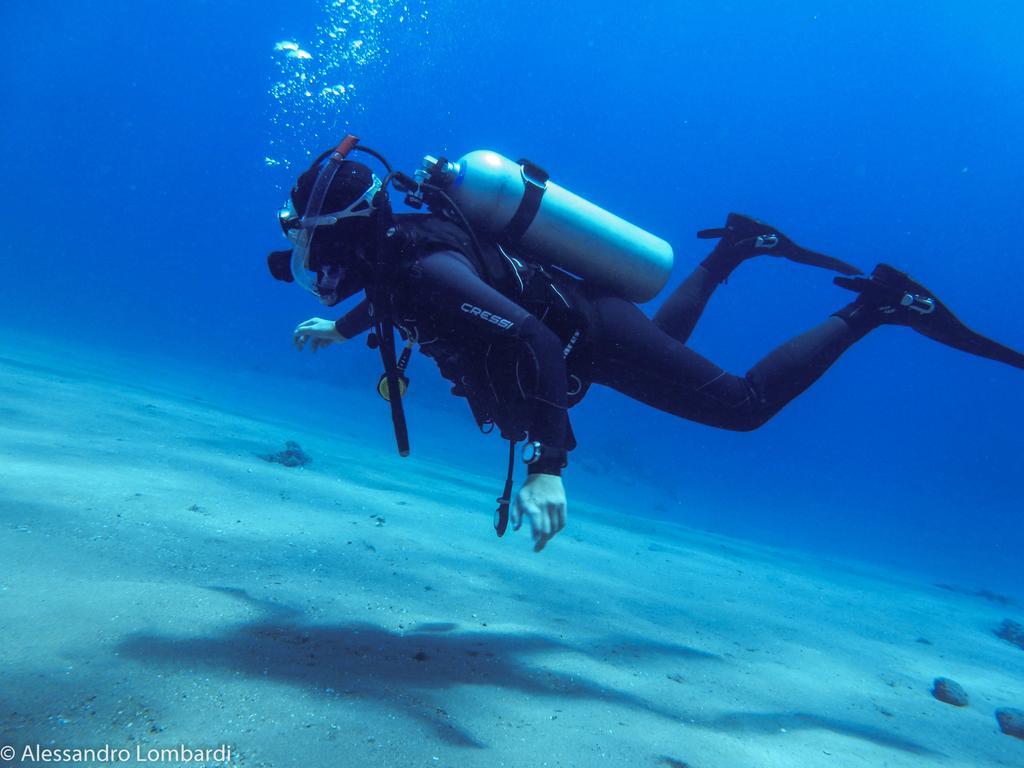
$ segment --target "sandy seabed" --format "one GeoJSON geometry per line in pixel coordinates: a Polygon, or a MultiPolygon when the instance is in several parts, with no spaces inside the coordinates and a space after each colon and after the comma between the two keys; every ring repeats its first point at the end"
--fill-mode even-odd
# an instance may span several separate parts
{"type": "Polygon", "coordinates": [[[121,360],[81,359],[28,344],[8,343],[0,355],[0,743],[17,751],[12,765],[37,764],[23,750],[103,748],[129,757],[81,762],[89,765],[374,766],[657,766],[701,768],[1024,766],[1024,741],[999,733],[994,709],[1024,706],[1024,652],[992,634],[1003,617],[1022,619],[1020,610],[853,563],[830,561],[626,516],[574,500],[568,529],[536,556],[524,531],[497,541],[489,525],[496,478],[463,474],[458,467],[414,457],[397,471],[386,441],[319,432],[205,390],[201,378],[173,386],[152,371],[127,377],[121,360]],[[970,693],[970,706],[961,709],[936,701],[928,691],[938,675],[956,679],[970,693]],[[315,460],[306,468],[290,468],[260,459],[296,439],[315,460]],[[231,755],[185,761],[182,751],[221,748],[231,755]]]}

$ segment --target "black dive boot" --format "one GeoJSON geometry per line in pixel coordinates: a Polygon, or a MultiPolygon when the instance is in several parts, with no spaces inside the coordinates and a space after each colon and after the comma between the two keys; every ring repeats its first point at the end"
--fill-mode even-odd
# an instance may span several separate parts
{"type": "Polygon", "coordinates": [[[846,321],[853,328],[866,332],[869,328],[883,324],[905,325],[934,340],[965,352],[1024,369],[1024,355],[975,332],[958,319],[931,291],[902,272],[886,264],[879,264],[869,277],[835,277],[834,284],[859,293],[858,297],[852,304],[835,314],[846,321]]]}
{"type": "Polygon", "coordinates": [[[702,266],[721,280],[725,279],[732,270],[744,260],[759,255],[769,255],[786,258],[792,261],[818,267],[848,275],[863,274],[861,269],[832,257],[803,248],[772,226],[748,216],[733,212],[728,214],[725,227],[701,230],[697,234],[698,238],[706,239],[721,238],[712,253],[702,262],[702,266]]]}

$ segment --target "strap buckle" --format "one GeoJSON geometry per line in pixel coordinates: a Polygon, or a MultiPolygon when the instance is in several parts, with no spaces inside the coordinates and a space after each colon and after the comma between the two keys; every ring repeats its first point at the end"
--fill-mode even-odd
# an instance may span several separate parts
{"type": "Polygon", "coordinates": [[[912,311],[918,312],[922,315],[927,315],[933,313],[936,308],[936,304],[933,298],[923,296],[906,292],[900,300],[900,305],[912,311]]]}
{"type": "Polygon", "coordinates": [[[539,188],[542,192],[546,190],[550,175],[546,171],[536,164],[524,158],[519,161],[520,165],[521,176],[525,184],[539,188]]]}

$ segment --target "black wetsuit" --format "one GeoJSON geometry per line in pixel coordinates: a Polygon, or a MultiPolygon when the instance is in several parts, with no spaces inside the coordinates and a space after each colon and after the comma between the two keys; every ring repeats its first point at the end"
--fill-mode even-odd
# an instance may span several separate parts
{"type": "MultiPolygon", "coordinates": [[[[659,410],[715,427],[743,431],[758,428],[816,380],[863,332],[852,329],[844,320],[834,316],[771,352],[744,376],[730,374],[684,345],[715,288],[728,275],[713,264],[698,267],[672,294],[651,320],[635,305],[608,292],[558,272],[523,263],[507,251],[500,251],[509,266],[502,279],[484,279],[484,270],[469,249],[436,248],[436,243],[406,261],[391,286],[395,324],[437,362],[443,375],[455,384],[453,394],[467,396],[479,422],[495,421],[505,437],[535,440],[554,448],[571,449],[574,444],[566,410],[580,400],[591,383],[605,385],[659,410]]],[[[348,339],[369,327],[364,303],[335,323],[339,332],[348,339]]],[[[557,473],[561,466],[540,461],[529,471],[557,473]]]]}

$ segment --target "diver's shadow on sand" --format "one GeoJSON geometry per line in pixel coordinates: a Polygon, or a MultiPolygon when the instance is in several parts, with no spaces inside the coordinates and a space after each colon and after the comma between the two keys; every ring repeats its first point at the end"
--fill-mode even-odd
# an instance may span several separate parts
{"type": "Polygon", "coordinates": [[[121,645],[121,654],[148,663],[163,663],[188,668],[198,665],[239,671],[254,678],[279,680],[308,689],[333,692],[346,698],[372,701],[400,711],[430,728],[441,740],[452,745],[479,748],[487,746],[457,724],[430,693],[463,686],[482,686],[553,698],[600,701],[684,723],[726,731],[778,729],[780,717],[790,726],[824,728],[918,754],[927,754],[929,750],[872,728],[823,720],[812,715],[727,715],[710,721],[686,716],[631,694],[600,685],[577,674],[568,674],[529,664],[532,657],[554,653],[575,654],[611,662],[653,656],[721,663],[722,658],[687,646],[646,641],[641,638],[608,638],[591,645],[571,645],[543,635],[489,631],[466,631],[451,623],[424,624],[400,634],[366,623],[312,625],[294,608],[252,598],[243,589],[212,587],[260,610],[262,618],[233,627],[216,637],[182,639],[174,636],[135,634],[121,645]]]}
{"type": "Polygon", "coordinates": [[[826,730],[838,734],[863,740],[882,746],[924,756],[941,757],[941,753],[927,748],[910,740],[871,726],[805,713],[793,712],[789,713],[734,713],[695,723],[700,726],[735,734],[745,732],[771,734],[804,730],[826,730]]]}
{"type": "MultiPolygon", "coordinates": [[[[446,623],[426,624],[400,635],[372,624],[315,625],[307,622],[298,610],[255,599],[240,589],[214,588],[247,602],[262,612],[262,618],[232,628],[217,637],[195,638],[138,634],[122,643],[121,654],[148,663],[166,663],[187,668],[199,665],[235,670],[259,679],[269,678],[320,691],[330,689],[344,697],[375,701],[397,709],[430,727],[440,739],[450,744],[477,748],[486,746],[454,722],[439,701],[431,701],[430,692],[462,686],[482,686],[517,691],[530,695],[609,702],[678,721],[679,715],[640,698],[598,684],[581,677],[529,665],[530,657],[559,651],[594,656],[615,655],[616,649],[572,646],[541,635],[459,630],[457,625],[446,623]]],[[[647,653],[714,660],[718,657],[684,646],[652,644],[647,653]]],[[[643,650],[643,642],[631,639],[621,644],[633,657],[643,650]]]]}

